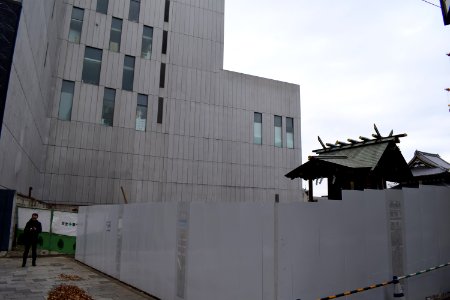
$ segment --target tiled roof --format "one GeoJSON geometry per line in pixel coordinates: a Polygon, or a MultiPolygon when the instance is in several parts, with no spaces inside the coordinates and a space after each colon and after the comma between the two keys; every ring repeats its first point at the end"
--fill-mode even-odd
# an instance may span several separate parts
{"type": "Polygon", "coordinates": [[[394,135],[392,130],[387,137],[381,136],[375,124],[374,126],[375,132],[372,139],[360,136],[359,140],[349,139],[345,142],[337,141],[333,144],[328,143],[324,144],[318,136],[319,141],[323,148],[312,151],[319,155],[309,157],[309,161],[303,164],[284,176],[292,179],[300,177],[304,179],[327,177],[328,175],[336,173],[336,167],[342,167],[342,171],[345,169],[358,171],[367,170],[374,171],[379,165],[380,161],[385,153],[388,153],[387,159],[392,160],[389,162],[384,161],[383,171],[386,175],[396,177],[404,176],[411,177],[412,175],[401,153],[396,144],[400,142],[400,138],[407,135],[403,134],[394,135]]]}
{"type": "Polygon", "coordinates": [[[433,168],[439,168],[446,171],[450,170],[450,163],[444,160],[437,154],[428,153],[416,150],[414,156],[408,164],[413,170],[415,164],[421,161],[424,165],[424,167],[433,168]]]}
{"type": "Polygon", "coordinates": [[[327,152],[319,154],[319,156],[311,157],[311,159],[318,159],[340,165],[352,168],[369,168],[372,170],[376,167],[381,157],[389,144],[389,140],[385,142],[383,142],[365,145],[364,147],[352,147],[340,149],[336,149],[331,152],[327,152]]]}

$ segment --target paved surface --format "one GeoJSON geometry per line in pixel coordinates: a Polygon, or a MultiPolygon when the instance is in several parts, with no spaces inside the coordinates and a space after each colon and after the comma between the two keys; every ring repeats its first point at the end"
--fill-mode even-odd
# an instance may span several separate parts
{"type": "Polygon", "coordinates": [[[61,256],[57,257],[53,256],[46,257],[38,257],[36,267],[31,267],[31,259],[28,258],[27,267],[21,268],[21,258],[0,258],[0,300],[7,299],[14,299],[41,300],[46,299],[50,290],[57,286],[62,284],[75,285],[86,291],[92,297],[97,300],[124,299],[155,299],[116,280],[74,260],[73,258],[61,256]],[[60,274],[69,275],[76,275],[82,278],[78,281],[69,281],[61,279],[60,274]]]}

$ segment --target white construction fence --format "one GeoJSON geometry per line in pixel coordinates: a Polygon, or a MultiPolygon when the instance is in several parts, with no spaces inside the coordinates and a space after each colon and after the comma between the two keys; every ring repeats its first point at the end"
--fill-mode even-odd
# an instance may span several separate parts
{"type": "MultiPolygon", "coordinates": [[[[401,276],[439,265],[450,261],[450,188],[422,186],[417,189],[387,190],[344,191],[342,201],[324,200],[317,203],[263,203],[253,202],[205,203],[201,202],[153,203],[81,207],[79,212],[76,259],[161,299],[218,300],[254,299],[271,300],[312,300],[392,280],[393,276],[401,276]]],[[[450,291],[450,267],[444,267],[437,270],[405,279],[401,281],[407,299],[424,299],[428,296],[450,291]]],[[[393,299],[394,286],[389,285],[348,296],[351,299],[393,299]]]]}

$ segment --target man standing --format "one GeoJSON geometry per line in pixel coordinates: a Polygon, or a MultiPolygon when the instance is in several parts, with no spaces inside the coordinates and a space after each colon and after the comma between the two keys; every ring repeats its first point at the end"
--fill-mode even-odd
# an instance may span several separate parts
{"type": "Polygon", "coordinates": [[[36,259],[37,255],[36,251],[38,239],[39,234],[41,233],[42,229],[41,223],[37,220],[38,218],[38,213],[33,213],[31,219],[27,223],[24,230],[24,235],[25,249],[23,255],[23,260],[22,267],[25,267],[30,247],[32,248],[32,265],[36,267],[36,259]]]}

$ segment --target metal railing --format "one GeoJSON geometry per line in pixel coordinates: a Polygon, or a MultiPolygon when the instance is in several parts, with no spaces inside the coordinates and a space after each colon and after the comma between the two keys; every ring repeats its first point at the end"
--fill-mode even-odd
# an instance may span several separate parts
{"type": "MultiPolygon", "coordinates": [[[[393,276],[393,280],[384,282],[353,290],[344,292],[339,294],[329,296],[320,298],[317,300],[325,300],[334,299],[358,293],[367,291],[373,289],[389,285],[389,284],[393,284],[397,285],[396,291],[394,293],[394,298],[400,298],[404,297],[399,281],[405,279],[439,269],[450,265],[450,262],[443,264],[423,270],[417,272],[402,276],[393,276]]],[[[301,298],[297,298],[296,300],[301,300],[301,298]]]]}

